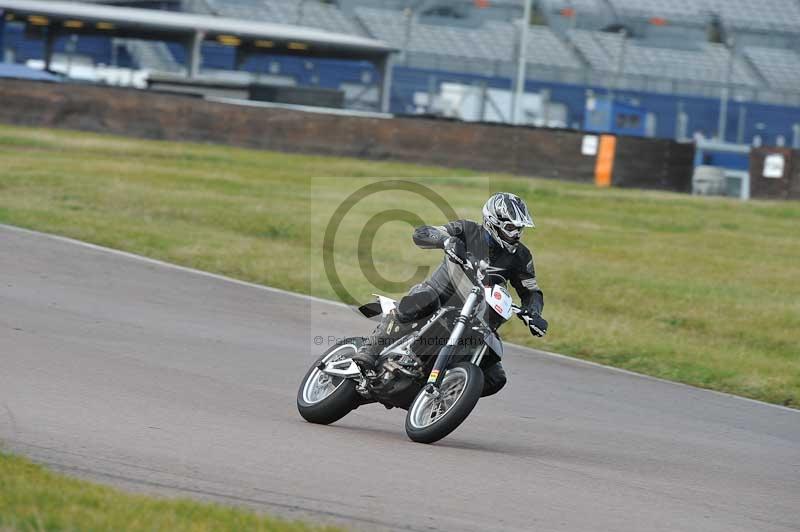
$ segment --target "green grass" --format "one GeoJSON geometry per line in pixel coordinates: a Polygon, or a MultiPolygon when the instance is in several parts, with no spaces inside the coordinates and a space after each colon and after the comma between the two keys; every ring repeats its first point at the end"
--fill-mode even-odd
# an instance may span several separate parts
{"type": "Polygon", "coordinates": [[[49,471],[24,459],[0,452],[0,531],[16,530],[23,531],[59,530],[76,531],[192,531],[239,531],[244,530],[282,532],[334,531],[339,529],[316,527],[270,518],[246,510],[180,499],[160,499],[123,493],[116,489],[66,477],[49,471]]]}
{"type": "MultiPolygon", "coordinates": [[[[360,160],[280,154],[218,146],[145,141],[73,132],[0,127],[0,221],[63,235],[260,283],[334,299],[320,264],[321,235],[331,211],[351,191],[378,178],[403,178],[427,185],[446,197],[461,215],[476,219],[489,191],[512,190],[529,200],[538,228],[524,237],[534,251],[552,331],[544,341],[531,338],[517,322],[503,332],[508,340],[674,380],[800,408],[800,204],[750,202],[641,191],[610,190],[546,180],[482,175],[469,171],[360,160]]],[[[356,236],[369,213],[396,207],[419,211],[427,221],[445,222],[441,214],[404,193],[374,197],[344,220],[334,253],[344,284],[362,302],[373,291],[358,267],[356,236]]],[[[375,245],[378,272],[390,279],[412,278],[411,264],[435,264],[441,255],[412,247],[409,225],[396,222],[380,227],[375,245]]]]}

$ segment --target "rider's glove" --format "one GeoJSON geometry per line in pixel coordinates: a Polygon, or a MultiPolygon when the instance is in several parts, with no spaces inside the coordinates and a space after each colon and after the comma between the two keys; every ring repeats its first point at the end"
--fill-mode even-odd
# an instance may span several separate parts
{"type": "Polygon", "coordinates": [[[462,266],[466,264],[466,247],[463,241],[456,237],[448,237],[444,243],[444,251],[448,258],[453,262],[462,266]]]}
{"type": "Polygon", "coordinates": [[[532,313],[526,310],[520,315],[522,319],[528,327],[532,335],[539,337],[543,337],[547,333],[548,323],[539,313],[533,312],[532,313]]]}

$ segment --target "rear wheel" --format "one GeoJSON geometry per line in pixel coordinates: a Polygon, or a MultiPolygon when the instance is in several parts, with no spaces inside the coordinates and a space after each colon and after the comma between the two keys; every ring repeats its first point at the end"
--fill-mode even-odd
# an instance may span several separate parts
{"type": "Polygon", "coordinates": [[[483,374],[480,368],[470,362],[462,362],[454,365],[447,370],[440,385],[440,397],[434,397],[423,389],[417,396],[408,411],[406,418],[406,433],[412,441],[423,443],[432,443],[445,437],[458,427],[469,415],[479,400],[483,387],[483,374]]]}
{"type": "Polygon", "coordinates": [[[363,342],[364,338],[349,338],[327,350],[314,364],[308,371],[300,385],[297,396],[297,405],[300,415],[306,420],[312,423],[323,424],[330,424],[342,418],[359,405],[361,398],[355,388],[355,384],[353,380],[332,376],[322,372],[317,368],[321,364],[352,357],[363,342]]]}

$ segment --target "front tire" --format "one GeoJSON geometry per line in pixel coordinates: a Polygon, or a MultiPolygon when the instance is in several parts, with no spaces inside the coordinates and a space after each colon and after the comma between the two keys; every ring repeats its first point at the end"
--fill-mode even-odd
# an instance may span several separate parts
{"type": "Polygon", "coordinates": [[[361,397],[355,389],[355,384],[353,380],[330,376],[323,373],[317,368],[322,363],[326,363],[331,360],[349,358],[354,354],[363,342],[365,338],[347,338],[341,343],[336,345],[325,351],[315,362],[306,374],[300,385],[297,396],[297,407],[300,414],[306,421],[317,424],[330,424],[342,418],[358,406],[361,401],[361,397]]]}
{"type": "Polygon", "coordinates": [[[421,443],[433,443],[443,438],[452,432],[468,417],[480,398],[483,388],[483,373],[480,368],[470,362],[461,362],[454,365],[447,370],[440,386],[441,397],[438,401],[434,399],[423,389],[417,396],[408,410],[406,418],[406,433],[411,440],[421,443]]]}

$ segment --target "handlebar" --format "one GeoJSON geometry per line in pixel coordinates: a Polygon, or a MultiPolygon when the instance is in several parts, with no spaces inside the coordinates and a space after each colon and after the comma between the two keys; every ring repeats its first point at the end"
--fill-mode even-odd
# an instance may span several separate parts
{"type": "Polygon", "coordinates": [[[474,285],[484,287],[478,276],[479,271],[485,273],[486,269],[489,266],[483,261],[479,261],[468,251],[465,258],[465,264],[461,266],[462,270],[474,285]]]}
{"type": "MultiPolygon", "coordinates": [[[[474,286],[472,291],[473,295],[483,293],[486,287],[483,282],[486,277],[486,272],[489,265],[485,260],[477,261],[473,255],[466,251],[463,258],[454,254],[446,253],[454,262],[460,264],[463,272],[472,282],[474,286]]],[[[523,321],[533,334],[540,337],[545,335],[547,330],[547,325],[546,321],[541,325],[538,323],[531,323],[535,316],[529,314],[519,306],[512,304],[511,307],[513,314],[523,321]]]]}
{"type": "MultiPolygon", "coordinates": [[[[485,278],[485,273],[488,267],[488,263],[483,260],[478,261],[470,252],[466,252],[466,263],[462,266],[462,270],[465,274],[473,283],[473,284],[482,288],[485,286],[478,277],[478,273],[480,270],[483,274],[480,279],[485,278]]],[[[512,309],[515,315],[521,319],[523,319],[524,309],[517,305],[512,305],[512,309]]]]}

